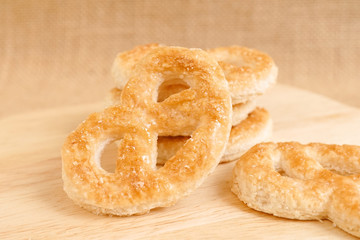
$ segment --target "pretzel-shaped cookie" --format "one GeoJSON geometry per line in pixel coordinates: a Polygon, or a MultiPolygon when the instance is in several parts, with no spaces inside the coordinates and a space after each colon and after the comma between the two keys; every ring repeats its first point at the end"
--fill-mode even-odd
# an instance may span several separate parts
{"type": "Polygon", "coordinates": [[[344,145],[331,145],[316,143],[304,145],[294,142],[286,143],[264,143],[256,145],[240,158],[233,171],[233,178],[232,191],[251,208],[278,216],[287,218],[304,220],[321,219],[328,219],[344,230],[356,236],[360,237],[360,146],[344,145]]]}
{"type": "MultiPolygon", "coordinates": [[[[228,47],[221,47],[207,50],[219,63],[224,70],[225,76],[229,83],[229,87],[231,94],[233,104],[242,103],[254,98],[256,96],[264,93],[271,85],[275,83],[277,75],[277,68],[271,57],[266,54],[256,50],[238,46],[232,46],[228,47]]],[[[115,84],[117,88],[122,89],[128,80],[131,72],[138,61],[151,51],[162,45],[156,44],[150,44],[146,45],[138,46],[129,51],[123,52],[118,54],[114,62],[112,69],[112,74],[115,80],[115,84]]],[[[172,86],[170,90],[177,91],[181,90],[184,88],[176,82],[172,84],[177,86],[172,86]]]]}
{"type": "Polygon", "coordinates": [[[231,124],[231,101],[227,83],[220,67],[217,62],[202,50],[171,47],[165,47],[156,49],[141,60],[135,69],[121,96],[122,105],[107,108],[103,112],[91,114],[77,129],[68,136],[63,146],[62,155],[64,189],[68,195],[74,202],[88,210],[97,214],[124,215],[140,214],[148,212],[151,208],[170,206],[182,197],[188,194],[202,183],[208,174],[212,172],[219,162],[228,140],[231,124]],[[158,134],[170,135],[182,131],[193,129],[192,138],[161,168],[156,171],[156,145],[158,134]],[[190,88],[180,93],[173,95],[162,102],[157,102],[157,91],[160,84],[168,78],[174,76],[182,77],[190,88]],[[100,155],[106,143],[121,139],[115,173],[109,173],[100,167],[100,155]],[[183,123],[187,118],[191,121],[183,123]],[[200,119],[195,123],[195,118],[200,119]]]}

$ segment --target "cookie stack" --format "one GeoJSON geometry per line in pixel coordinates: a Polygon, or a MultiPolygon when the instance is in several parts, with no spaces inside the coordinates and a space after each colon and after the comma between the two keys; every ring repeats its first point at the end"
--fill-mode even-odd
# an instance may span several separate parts
{"type": "Polygon", "coordinates": [[[153,208],[170,206],[199,187],[220,162],[238,160],[233,170],[231,189],[249,207],[278,216],[301,220],[328,219],[344,230],[356,236],[360,237],[360,174],[360,146],[342,145],[330,145],[319,143],[303,145],[295,142],[281,143],[261,143],[271,134],[271,120],[267,111],[256,106],[256,97],[262,94],[276,81],[277,67],[269,56],[256,50],[235,46],[204,50],[149,44],[118,54],[112,70],[116,86],[111,92],[111,105],[101,112],[93,113],[68,136],[62,148],[62,175],[65,193],[78,205],[96,214],[102,214],[124,216],[147,213],[153,208]],[[106,145],[118,140],[118,153],[115,172],[107,172],[101,166],[100,156],[106,145]]]}

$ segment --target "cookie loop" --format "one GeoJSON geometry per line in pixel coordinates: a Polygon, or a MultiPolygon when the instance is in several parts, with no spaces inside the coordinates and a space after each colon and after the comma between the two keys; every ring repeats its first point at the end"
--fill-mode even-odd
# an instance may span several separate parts
{"type": "Polygon", "coordinates": [[[151,208],[170,206],[182,197],[188,194],[202,183],[208,174],[212,172],[219,162],[224,151],[229,135],[231,124],[231,101],[226,80],[218,63],[201,50],[170,47],[156,49],[139,62],[123,91],[121,97],[121,105],[110,107],[99,113],[92,114],[66,139],[62,151],[64,189],[72,200],[79,205],[97,214],[126,215],[147,213],[151,208]],[[159,133],[182,132],[190,129],[193,130],[192,137],[162,168],[156,170],[157,138],[159,133]],[[157,90],[161,83],[167,79],[169,75],[182,75],[191,88],[189,95],[196,94],[197,101],[188,106],[186,94],[179,94],[163,104],[157,102],[157,90]],[[120,139],[116,168],[114,173],[106,172],[100,165],[100,155],[106,144],[120,139]],[[170,120],[191,118],[193,113],[201,119],[195,126],[188,123],[171,124],[170,120]],[[201,109],[205,113],[200,116],[201,109]],[[174,126],[174,130],[166,128],[174,126]],[[199,109],[194,112],[192,108],[199,109]]]}
{"type": "MultiPolygon", "coordinates": [[[[272,85],[276,82],[277,74],[277,67],[270,56],[257,50],[238,46],[232,46],[228,47],[222,47],[206,50],[210,55],[218,61],[223,70],[228,81],[233,104],[242,103],[246,102],[263,93],[272,85]]],[[[158,44],[150,44],[146,45],[138,46],[129,51],[119,53],[115,59],[112,69],[112,75],[115,81],[115,86],[120,89],[123,89],[137,63],[138,62],[153,50],[163,45],[158,44]]],[[[168,91],[176,92],[185,89],[180,83],[174,83],[168,91]]]]}
{"type": "Polygon", "coordinates": [[[304,145],[294,142],[287,143],[265,143],[256,145],[240,158],[233,171],[233,178],[232,191],[251,208],[278,216],[294,219],[307,220],[328,219],[344,230],[356,236],[360,237],[360,193],[359,189],[360,183],[360,147],[348,145],[331,145],[316,143],[304,145]]]}
{"type": "Polygon", "coordinates": [[[224,72],[227,80],[229,83],[229,87],[233,102],[234,103],[246,102],[246,101],[264,93],[271,85],[275,84],[278,70],[274,62],[270,56],[257,50],[238,46],[232,46],[228,47],[220,47],[207,50],[207,52],[211,55],[218,61],[224,72]]]}

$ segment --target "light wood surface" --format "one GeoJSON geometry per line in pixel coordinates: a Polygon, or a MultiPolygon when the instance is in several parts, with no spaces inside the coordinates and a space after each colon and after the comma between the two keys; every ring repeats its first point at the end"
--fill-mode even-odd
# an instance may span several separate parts
{"type": "MultiPolygon", "coordinates": [[[[62,189],[60,149],[66,135],[71,131],[91,112],[102,109],[103,103],[63,107],[11,116],[0,120],[0,213],[0,239],[352,239],[352,236],[335,227],[328,221],[296,221],[279,218],[252,210],[242,203],[229,191],[229,181],[234,163],[221,164],[199,189],[172,207],[153,210],[148,214],[140,216],[116,217],[96,216],[76,206],[66,196],[62,189]]],[[[273,141],[283,141],[296,140],[304,143],[315,141],[343,144],[360,144],[360,110],[353,108],[314,94],[279,84],[259,100],[259,104],[268,108],[274,120],[273,141]]]]}

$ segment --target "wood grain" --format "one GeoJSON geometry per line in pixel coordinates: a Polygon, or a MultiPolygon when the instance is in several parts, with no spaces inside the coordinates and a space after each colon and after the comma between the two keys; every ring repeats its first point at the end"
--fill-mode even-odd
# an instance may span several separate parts
{"type": "MultiPolygon", "coordinates": [[[[0,120],[0,167],[1,171],[0,178],[0,239],[200,239],[255,239],[329,239],[352,239],[352,236],[335,227],[328,221],[298,221],[283,219],[255,211],[247,207],[230,192],[229,184],[233,163],[219,165],[215,172],[208,178],[202,186],[189,196],[181,200],[174,207],[156,209],[145,215],[126,217],[114,217],[96,216],[76,206],[66,196],[62,188],[60,148],[65,137],[72,130],[91,112],[102,109],[102,103],[44,110],[13,116],[0,120]]],[[[278,85],[259,100],[259,104],[268,108],[274,119],[274,131],[273,140],[278,141],[298,140],[304,143],[314,141],[343,144],[360,144],[360,110],[353,108],[314,94],[283,85],[278,85]]]]}

